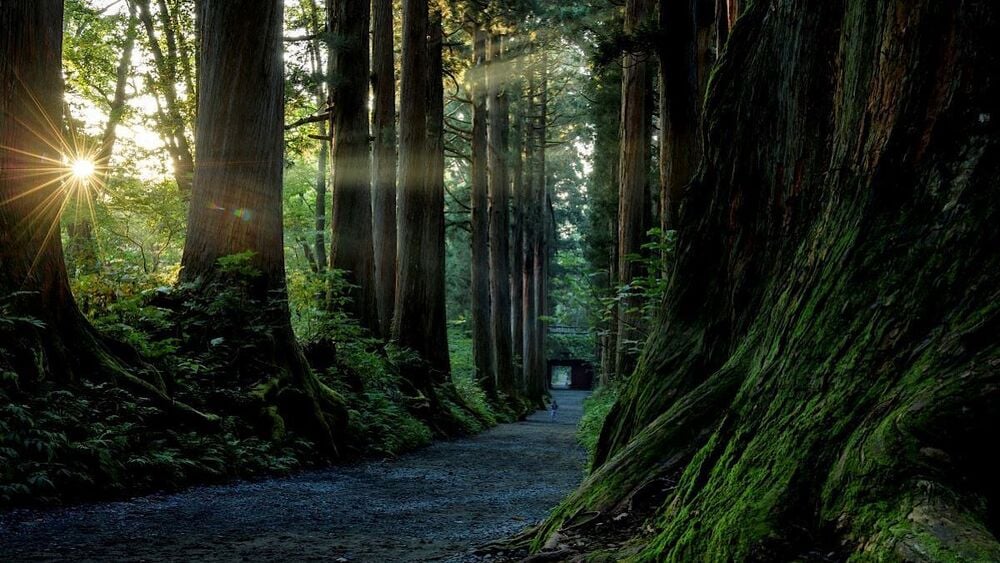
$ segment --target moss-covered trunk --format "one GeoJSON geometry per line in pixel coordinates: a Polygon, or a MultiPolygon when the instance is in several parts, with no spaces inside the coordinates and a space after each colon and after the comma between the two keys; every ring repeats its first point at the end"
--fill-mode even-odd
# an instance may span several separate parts
{"type": "Polygon", "coordinates": [[[1000,60],[990,41],[1000,30],[1000,7],[991,2],[837,0],[811,3],[777,0],[751,3],[737,21],[709,86],[705,118],[705,157],[698,179],[685,193],[679,219],[679,248],[659,326],[651,335],[628,386],[605,423],[594,472],[539,531],[535,548],[561,530],[554,544],[585,529],[589,538],[606,531],[621,541],[614,555],[646,560],[786,560],[816,553],[875,560],[1000,560],[995,448],[991,447],[1000,406],[1000,216],[995,187],[1000,168],[996,122],[1000,60]]]}

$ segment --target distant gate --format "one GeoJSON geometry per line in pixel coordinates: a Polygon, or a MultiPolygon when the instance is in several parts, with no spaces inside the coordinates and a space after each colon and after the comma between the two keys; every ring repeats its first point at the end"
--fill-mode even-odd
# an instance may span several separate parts
{"type": "MultiPolygon", "coordinates": [[[[577,353],[584,353],[577,348],[575,353],[569,349],[564,348],[555,352],[554,356],[547,360],[549,384],[552,389],[589,389],[593,388],[594,368],[592,362],[586,358],[575,357],[577,353]]],[[[552,325],[548,331],[550,336],[557,336],[569,337],[590,335],[589,331],[581,328],[561,325],[552,325]]]]}

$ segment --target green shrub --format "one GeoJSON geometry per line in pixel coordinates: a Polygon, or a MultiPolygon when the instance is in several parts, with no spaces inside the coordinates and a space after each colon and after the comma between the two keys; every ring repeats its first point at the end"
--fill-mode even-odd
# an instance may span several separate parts
{"type": "Polygon", "coordinates": [[[608,414],[618,397],[622,383],[614,382],[597,388],[595,392],[584,400],[584,413],[578,425],[577,434],[578,439],[588,452],[588,473],[590,470],[594,454],[603,424],[608,414]]]}

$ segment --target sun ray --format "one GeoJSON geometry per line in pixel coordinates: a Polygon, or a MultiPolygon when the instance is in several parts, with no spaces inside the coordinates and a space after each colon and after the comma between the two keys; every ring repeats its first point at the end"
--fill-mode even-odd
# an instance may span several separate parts
{"type": "Polygon", "coordinates": [[[106,192],[108,187],[105,178],[109,170],[107,155],[102,154],[97,141],[77,132],[71,125],[64,130],[58,126],[60,116],[50,115],[36,97],[26,88],[28,110],[20,117],[12,117],[23,135],[34,138],[36,150],[0,145],[12,166],[7,166],[3,173],[7,178],[19,182],[16,191],[0,197],[0,207],[13,204],[25,198],[32,202],[21,216],[21,235],[41,243],[29,269],[29,275],[38,265],[59,234],[63,217],[70,212],[76,213],[72,219],[78,223],[89,219],[92,226],[97,224],[96,198],[106,192]]]}

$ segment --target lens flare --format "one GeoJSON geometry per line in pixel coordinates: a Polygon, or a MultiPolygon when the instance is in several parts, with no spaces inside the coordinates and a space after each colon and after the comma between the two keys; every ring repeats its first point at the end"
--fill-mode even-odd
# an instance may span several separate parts
{"type": "MultiPolygon", "coordinates": [[[[51,239],[59,236],[60,226],[65,222],[97,224],[95,201],[109,198],[106,181],[109,171],[107,156],[103,154],[99,140],[78,131],[70,124],[64,129],[61,114],[49,115],[37,97],[18,79],[15,105],[16,113],[3,116],[10,119],[4,128],[13,128],[21,141],[26,135],[32,140],[11,145],[0,144],[0,175],[9,181],[0,197],[0,208],[31,201],[30,205],[18,211],[22,232],[31,238],[41,233],[44,239],[28,271],[34,269],[51,239]],[[7,168],[7,162],[15,162],[14,166],[7,168]]],[[[98,253],[102,252],[98,240],[98,253]]]]}
{"type": "Polygon", "coordinates": [[[87,180],[91,178],[96,171],[96,165],[91,159],[79,159],[72,161],[71,170],[74,177],[79,180],[87,180]]]}

